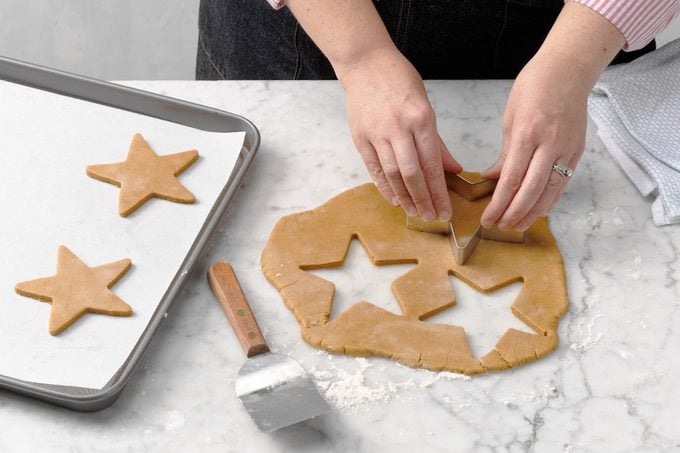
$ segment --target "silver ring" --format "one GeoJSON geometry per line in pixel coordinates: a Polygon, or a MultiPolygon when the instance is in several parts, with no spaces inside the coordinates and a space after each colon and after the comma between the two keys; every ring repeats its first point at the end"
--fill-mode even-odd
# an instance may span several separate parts
{"type": "Polygon", "coordinates": [[[552,167],[552,171],[556,172],[558,174],[565,179],[570,177],[572,175],[573,171],[573,170],[565,165],[557,163],[555,163],[552,167]]]}

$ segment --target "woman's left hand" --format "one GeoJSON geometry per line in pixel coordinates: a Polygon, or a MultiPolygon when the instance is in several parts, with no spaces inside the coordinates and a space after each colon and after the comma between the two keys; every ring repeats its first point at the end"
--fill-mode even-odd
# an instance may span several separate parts
{"type": "Polygon", "coordinates": [[[503,120],[503,143],[500,158],[481,175],[489,179],[499,179],[491,201],[482,215],[481,222],[484,227],[497,226],[502,229],[511,228],[526,230],[538,218],[552,210],[563,193],[569,178],[553,170],[555,164],[574,169],[582,155],[585,141],[587,96],[602,72],[626,42],[624,36],[613,24],[589,7],[575,2],[567,2],[538,52],[519,74],[510,93],[503,120]]]}
{"type": "Polygon", "coordinates": [[[569,179],[553,170],[553,164],[560,164],[574,170],[583,153],[585,140],[587,95],[590,88],[587,82],[579,80],[578,71],[554,67],[537,56],[525,66],[518,76],[511,90],[503,118],[503,141],[501,154],[494,164],[481,174],[486,179],[499,179],[491,201],[482,215],[481,222],[484,227],[495,225],[501,229],[514,228],[525,230],[537,219],[551,211],[564,191],[569,179]]]}

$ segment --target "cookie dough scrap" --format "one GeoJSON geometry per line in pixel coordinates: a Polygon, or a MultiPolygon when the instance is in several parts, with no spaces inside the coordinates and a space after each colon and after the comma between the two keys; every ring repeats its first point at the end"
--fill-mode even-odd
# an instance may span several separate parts
{"type": "Polygon", "coordinates": [[[140,133],[136,133],[131,142],[126,160],[118,163],[93,165],[88,166],[86,170],[87,175],[95,179],[116,185],[120,187],[118,210],[122,217],[128,216],[148,200],[153,197],[181,203],[193,203],[195,199],[194,195],[184,186],[180,183],[177,177],[197,160],[199,155],[197,150],[191,150],[178,153],[159,156],[152,149],[140,133]]]}
{"type": "Polygon", "coordinates": [[[57,270],[54,276],[26,281],[16,284],[15,289],[18,294],[51,303],[49,323],[49,333],[56,336],[65,330],[85,313],[96,313],[117,316],[131,316],[132,308],[109,289],[128,271],[132,264],[130,259],[125,259],[110,263],[93,267],[89,267],[65,246],[58,247],[57,270]]]}
{"type": "MultiPolygon", "coordinates": [[[[474,253],[464,265],[456,265],[447,236],[406,229],[404,211],[385,202],[373,184],[364,184],[345,191],[315,209],[286,216],[277,223],[261,256],[261,267],[268,281],[280,291],[284,302],[301,324],[303,338],[310,344],[328,351],[353,355],[387,357],[409,366],[473,374],[506,369],[536,360],[556,348],[558,341],[556,330],[559,319],[566,311],[568,303],[563,261],[545,218],[540,219],[528,230],[523,244],[481,240],[474,253]],[[535,334],[510,329],[503,334],[491,351],[479,358],[472,357],[463,327],[423,322],[427,317],[454,306],[456,301],[448,275],[454,275],[482,292],[493,291],[516,281],[523,281],[523,287],[511,307],[513,313],[534,329],[535,334]],[[415,267],[392,282],[391,286],[404,315],[395,315],[367,301],[360,301],[329,323],[330,312],[335,287],[331,283],[304,270],[339,266],[344,260],[352,238],[360,240],[374,264],[401,263],[418,263],[415,267]]],[[[457,236],[473,232],[491,196],[469,202],[450,190],[457,236]]]]}

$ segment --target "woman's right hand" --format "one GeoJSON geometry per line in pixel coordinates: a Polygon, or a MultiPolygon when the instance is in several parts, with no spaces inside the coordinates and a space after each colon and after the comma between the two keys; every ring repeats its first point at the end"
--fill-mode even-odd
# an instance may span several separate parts
{"type": "Polygon", "coordinates": [[[423,81],[413,66],[395,47],[375,50],[345,68],[335,68],[346,94],[346,109],[354,143],[380,193],[393,205],[401,205],[408,215],[418,215],[425,221],[437,220],[448,221],[451,216],[451,206],[443,170],[458,173],[463,169],[450,154],[437,131],[435,115],[427,96],[423,81]]]}

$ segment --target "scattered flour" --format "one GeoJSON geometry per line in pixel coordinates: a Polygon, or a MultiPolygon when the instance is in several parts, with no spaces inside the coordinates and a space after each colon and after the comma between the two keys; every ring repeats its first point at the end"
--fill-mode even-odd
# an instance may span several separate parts
{"type": "Polygon", "coordinates": [[[640,263],[642,263],[642,257],[640,256],[636,256],[633,260],[633,269],[631,269],[628,273],[629,276],[634,280],[638,280],[640,277],[640,263]]]}
{"type": "MultiPolygon", "coordinates": [[[[425,373],[425,378],[411,378],[400,382],[396,382],[388,380],[372,383],[367,382],[366,370],[374,366],[367,358],[354,358],[358,368],[352,372],[348,371],[346,366],[337,366],[329,354],[329,369],[311,368],[309,372],[326,399],[337,407],[340,411],[348,413],[357,413],[366,403],[373,403],[388,402],[402,391],[415,388],[426,389],[431,387],[439,380],[453,381],[470,380],[469,376],[448,372],[431,372],[422,370],[418,370],[418,377],[425,373]]],[[[384,371],[385,367],[380,367],[378,371],[384,371]]],[[[415,373],[415,370],[408,368],[415,373]]]]}
{"type": "Polygon", "coordinates": [[[611,221],[614,225],[618,225],[618,226],[632,223],[636,223],[635,219],[633,215],[627,211],[625,207],[622,207],[617,204],[614,205],[613,213],[611,221]]]}
{"type": "Polygon", "coordinates": [[[601,332],[595,333],[593,332],[593,328],[595,321],[602,316],[601,312],[589,317],[581,318],[573,328],[573,332],[576,333],[576,338],[574,338],[570,346],[572,350],[581,353],[585,352],[600,341],[603,335],[601,332]]]}
{"type": "Polygon", "coordinates": [[[635,280],[637,280],[641,277],[640,266],[642,262],[642,257],[638,255],[637,254],[637,250],[633,249],[632,252],[634,255],[632,262],[633,265],[631,270],[630,270],[628,275],[635,280]]]}
{"type": "Polygon", "coordinates": [[[177,410],[173,410],[167,414],[167,417],[164,424],[166,431],[173,431],[182,428],[185,424],[185,420],[181,413],[177,410]]]}

